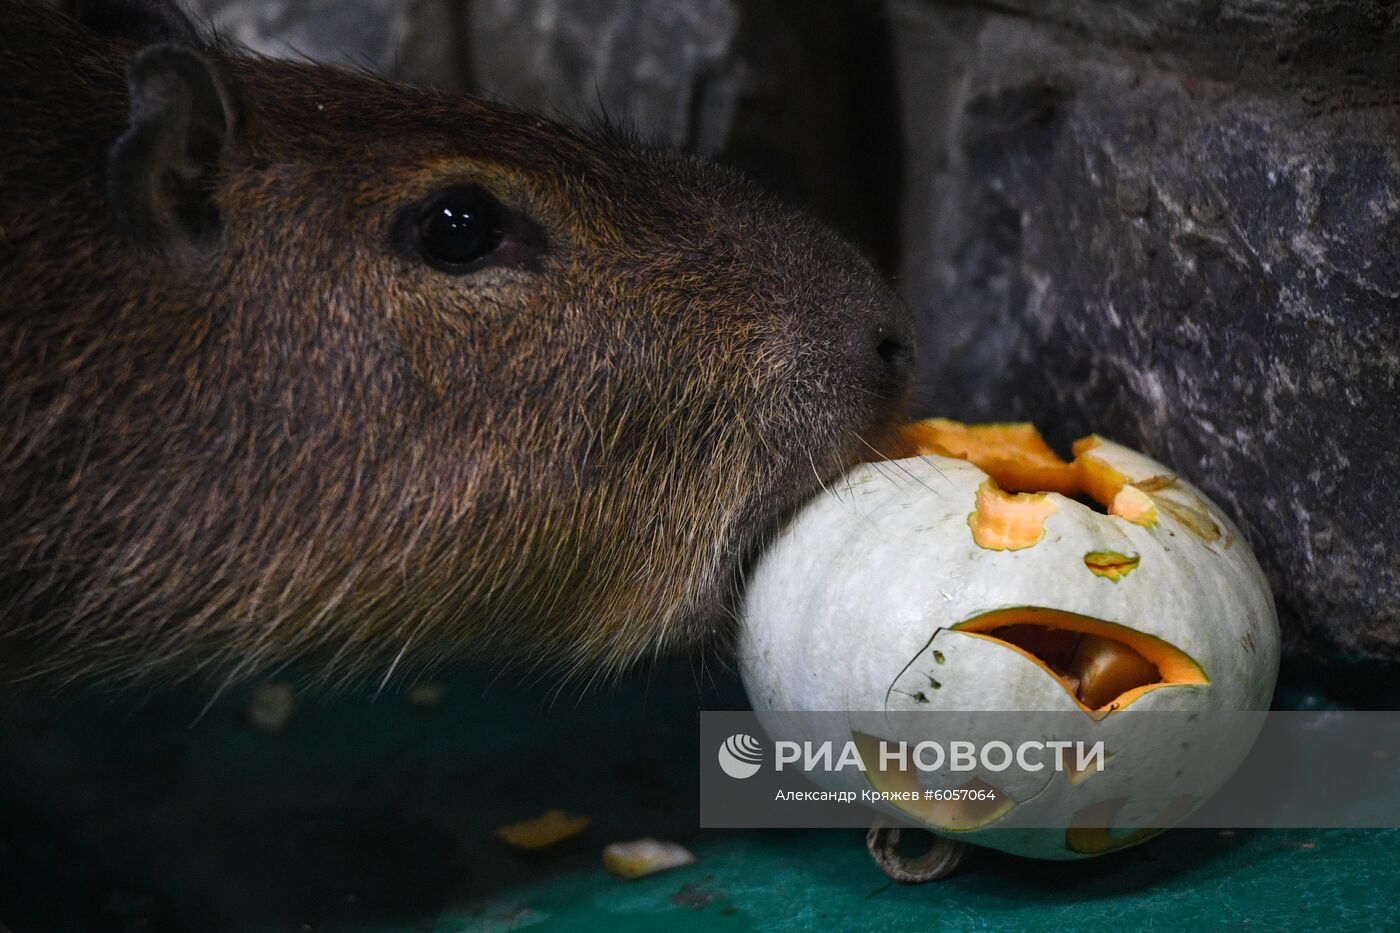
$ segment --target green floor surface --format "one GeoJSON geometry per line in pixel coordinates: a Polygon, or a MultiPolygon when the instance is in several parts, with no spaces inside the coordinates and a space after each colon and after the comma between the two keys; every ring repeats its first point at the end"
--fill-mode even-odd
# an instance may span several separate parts
{"type": "MultiPolygon", "coordinates": [[[[696,829],[696,710],[743,704],[732,681],[701,688],[690,666],[678,663],[595,691],[510,682],[471,670],[453,674],[436,709],[415,708],[399,691],[302,694],[296,714],[280,733],[261,732],[243,722],[247,690],[232,690],[199,718],[209,692],[186,687],[137,696],[4,697],[0,728],[0,922],[15,932],[107,930],[137,933],[188,930],[390,931],[563,930],[939,930],[1400,929],[1400,831],[1173,832],[1117,856],[1082,863],[1043,864],[986,853],[951,880],[917,887],[891,885],[870,861],[857,831],[721,832],[696,829]],[[609,841],[646,835],[678,840],[693,847],[696,865],[640,881],[620,881],[602,870],[598,851],[609,841]],[[516,853],[492,838],[493,827],[553,807],[590,815],[593,824],[579,837],[545,853],[516,853]]],[[[1294,692],[1288,705],[1318,705],[1318,698],[1294,692]]]]}

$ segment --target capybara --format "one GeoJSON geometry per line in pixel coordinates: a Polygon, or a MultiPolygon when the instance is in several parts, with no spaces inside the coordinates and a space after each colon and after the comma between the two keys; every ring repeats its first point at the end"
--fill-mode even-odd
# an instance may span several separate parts
{"type": "Polygon", "coordinates": [[[62,10],[31,0],[0,0],[0,651],[10,676],[59,683],[90,675],[238,676],[271,663],[307,658],[314,671],[376,671],[484,652],[592,669],[626,663],[713,630],[741,585],[745,562],[791,508],[858,460],[900,420],[912,369],[909,322],[896,297],[852,246],[727,169],[647,146],[612,128],[574,128],[488,102],[414,88],[362,73],[241,53],[160,0],[77,2],[62,10]]]}

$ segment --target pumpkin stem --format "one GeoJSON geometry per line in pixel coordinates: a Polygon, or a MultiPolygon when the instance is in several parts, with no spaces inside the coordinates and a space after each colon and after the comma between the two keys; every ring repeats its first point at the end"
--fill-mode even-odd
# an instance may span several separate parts
{"type": "Polygon", "coordinates": [[[954,872],[969,853],[971,847],[966,843],[928,833],[933,842],[927,851],[917,856],[906,856],[897,850],[902,830],[897,828],[875,826],[867,833],[866,846],[874,861],[888,877],[900,883],[911,884],[923,883],[944,878],[954,872]]]}

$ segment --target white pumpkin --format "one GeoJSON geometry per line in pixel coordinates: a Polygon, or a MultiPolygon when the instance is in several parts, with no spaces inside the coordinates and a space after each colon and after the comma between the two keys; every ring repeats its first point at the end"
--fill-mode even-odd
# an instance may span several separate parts
{"type": "Polygon", "coordinates": [[[918,449],[957,453],[982,463],[994,477],[967,460],[931,454],[859,466],[799,512],[750,575],[742,614],[740,662],[747,693],[757,711],[849,711],[837,734],[781,737],[816,740],[857,738],[870,771],[810,774],[833,789],[995,786],[997,805],[900,804],[901,816],[966,841],[1040,858],[1076,858],[1132,844],[1178,820],[1222,785],[1247,751],[1253,731],[1236,747],[1192,750],[1192,742],[1210,744],[1202,717],[1174,716],[1150,729],[1123,709],[1198,712],[1267,709],[1280,660],[1278,622],[1270,589],[1253,555],[1230,520],[1197,489],[1148,457],[1095,437],[1077,443],[1075,462],[1060,461],[1029,426],[972,427],[941,421],[914,426],[918,449]],[[1082,739],[1108,738],[1109,766],[1099,772],[1034,777],[880,771],[865,745],[877,738],[915,743],[931,736],[938,717],[883,717],[899,711],[1047,710],[1070,711],[1082,739]],[[1074,813],[1098,827],[1047,831],[1046,813],[1074,813]],[[1065,493],[1097,499],[1107,513],[1065,493]]]}

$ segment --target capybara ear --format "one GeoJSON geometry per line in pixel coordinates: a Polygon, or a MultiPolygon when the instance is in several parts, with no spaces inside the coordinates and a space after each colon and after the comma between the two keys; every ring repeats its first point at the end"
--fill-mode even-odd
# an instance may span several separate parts
{"type": "Polygon", "coordinates": [[[103,35],[131,40],[144,44],[163,42],[177,42],[194,46],[202,45],[199,31],[190,19],[174,0],[65,0],[64,5],[68,13],[91,29],[103,35]]]}
{"type": "Polygon", "coordinates": [[[130,101],[129,129],[111,146],[107,166],[107,195],[120,229],[134,241],[159,248],[176,262],[198,262],[208,259],[219,246],[222,225],[217,199],[219,181],[236,126],[236,108],[226,84],[214,65],[200,53],[178,45],[156,45],[141,50],[130,60],[127,70],[130,101]]]}

